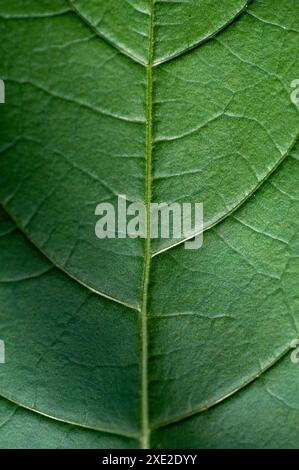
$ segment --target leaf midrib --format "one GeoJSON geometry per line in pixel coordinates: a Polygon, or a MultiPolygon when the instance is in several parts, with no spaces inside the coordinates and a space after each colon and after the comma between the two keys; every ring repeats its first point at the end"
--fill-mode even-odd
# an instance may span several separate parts
{"type": "Polygon", "coordinates": [[[153,64],[154,42],[154,0],[150,0],[149,48],[149,55],[147,69],[147,95],[146,99],[147,107],[146,132],[146,176],[145,180],[146,220],[146,231],[144,261],[144,268],[142,288],[141,314],[140,330],[141,328],[141,438],[140,440],[142,448],[150,448],[149,410],[148,389],[148,337],[147,318],[148,296],[150,274],[151,262],[151,232],[150,228],[151,220],[151,215],[150,207],[152,199],[152,155],[153,145],[152,141],[153,123],[153,64]]]}

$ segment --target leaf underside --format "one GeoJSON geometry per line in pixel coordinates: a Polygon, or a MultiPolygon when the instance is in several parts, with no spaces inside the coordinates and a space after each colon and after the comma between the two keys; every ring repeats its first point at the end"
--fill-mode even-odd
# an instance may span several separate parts
{"type": "Polygon", "coordinates": [[[290,361],[291,342],[299,336],[298,276],[299,272],[299,180],[298,111],[290,97],[292,81],[298,77],[298,2],[294,0],[224,0],[217,5],[211,0],[168,1],[164,0],[25,0],[0,0],[0,77],[6,84],[6,105],[0,105],[0,338],[6,342],[6,363],[0,365],[0,448],[126,448],[130,447],[179,448],[232,448],[299,447],[299,380],[298,367],[290,361]],[[204,242],[201,250],[187,250],[175,240],[97,239],[94,232],[96,205],[101,202],[116,202],[118,194],[125,194],[130,202],[203,202],[205,222],[204,242]]]}

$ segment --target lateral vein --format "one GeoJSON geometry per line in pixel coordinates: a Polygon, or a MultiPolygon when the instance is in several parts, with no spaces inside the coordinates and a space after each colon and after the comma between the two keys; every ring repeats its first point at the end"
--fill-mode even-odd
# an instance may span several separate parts
{"type": "Polygon", "coordinates": [[[262,368],[255,374],[251,376],[244,380],[244,382],[227,393],[217,399],[183,415],[178,416],[168,420],[164,422],[158,423],[152,426],[152,431],[157,430],[193,417],[209,410],[222,403],[227,399],[233,396],[244,389],[249,386],[258,379],[271,369],[278,363],[294,348],[289,344],[283,351],[274,358],[271,362],[267,364],[262,368]]]}
{"type": "Polygon", "coordinates": [[[94,288],[78,278],[64,267],[60,265],[51,257],[35,242],[32,239],[26,230],[16,217],[13,215],[3,201],[0,201],[0,205],[7,214],[14,222],[17,228],[36,249],[48,260],[53,264],[53,266],[75,281],[79,284],[87,289],[94,294],[107,299],[114,302],[122,305],[128,308],[136,311],[140,311],[140,306],[138,305],[131,304],[111,296],[102,291],[100,291],[94,288]]]}
{"type": "Polygon", "coordinates": [[[0,398],[12,404],[21,409],[23,409],[33,413],[41,416],[50,420],[57,421],[63,424],[85,429],[88,429],[92,431],[105,433],[106,434],[111,434],[123,437],[129,438],[138,439],[137,435],[133,433],[129,433],[125,432],[102,427],[95,427],[87,424],[83,424],[78,422],[57,417],[53,416],[41,411],[37,410],[32,407],[20,403],[16,400],[8,397],[0,392],[0,398]]]}

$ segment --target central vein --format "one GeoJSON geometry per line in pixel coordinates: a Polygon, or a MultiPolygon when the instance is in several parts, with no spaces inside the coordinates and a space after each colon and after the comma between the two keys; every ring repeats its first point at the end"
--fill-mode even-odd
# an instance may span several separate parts
{"type": "Polygon", "coordinates": [[[152,94],[153,90],[153,56],[154,34],[154,0],[150,0],[150,14],[149,37],[149,55],[147,67],[147,95],[146,99],[147,105],[146,134],[146,187],[145,191],[147,222],[147,230],[145,243],[144,267],[141,312],[141,403],[141,444],[143,448],[150,448],[150,443],[149,413],[148,398],[148,337],[147,318],[148,290],[150,274],[151,260],[151,221],[150,210],[152,194],[152,136],[153,118],[152,114],[153,110],[152,94]]]}

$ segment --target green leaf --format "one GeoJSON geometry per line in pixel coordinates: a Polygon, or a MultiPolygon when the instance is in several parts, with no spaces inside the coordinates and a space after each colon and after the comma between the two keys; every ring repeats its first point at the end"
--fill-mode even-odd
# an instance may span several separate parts
{"type": "Polygon", "coordinates": [[[298,111],[291,100],[291,82],[299,76],[296,60],[298,41],[298,6],[296,0],[223,0],[219,6],[209,0],[175,1],[133,0],[127,1],[81,0],[0,0],[1,76],[6,86],[6,104],[0,106],[0,197],[3,207],[0,213],[0,338],[5,341],[6,364],[0,364],[0,447],[48,447],[194,447],[299,447],[297,424],[299,417],[297,366],[290,361],[291,342],[299,336],[298,274],[299,184],[298,111]],[[199,250],[186,250],[176,239],[97,239],[95,235],[95,208],[100,201],[116,203],[118,194],[126,194],[128,201],[149,203],[154,202],[203,202],[205,217],[204,246],[199,250]]]}

